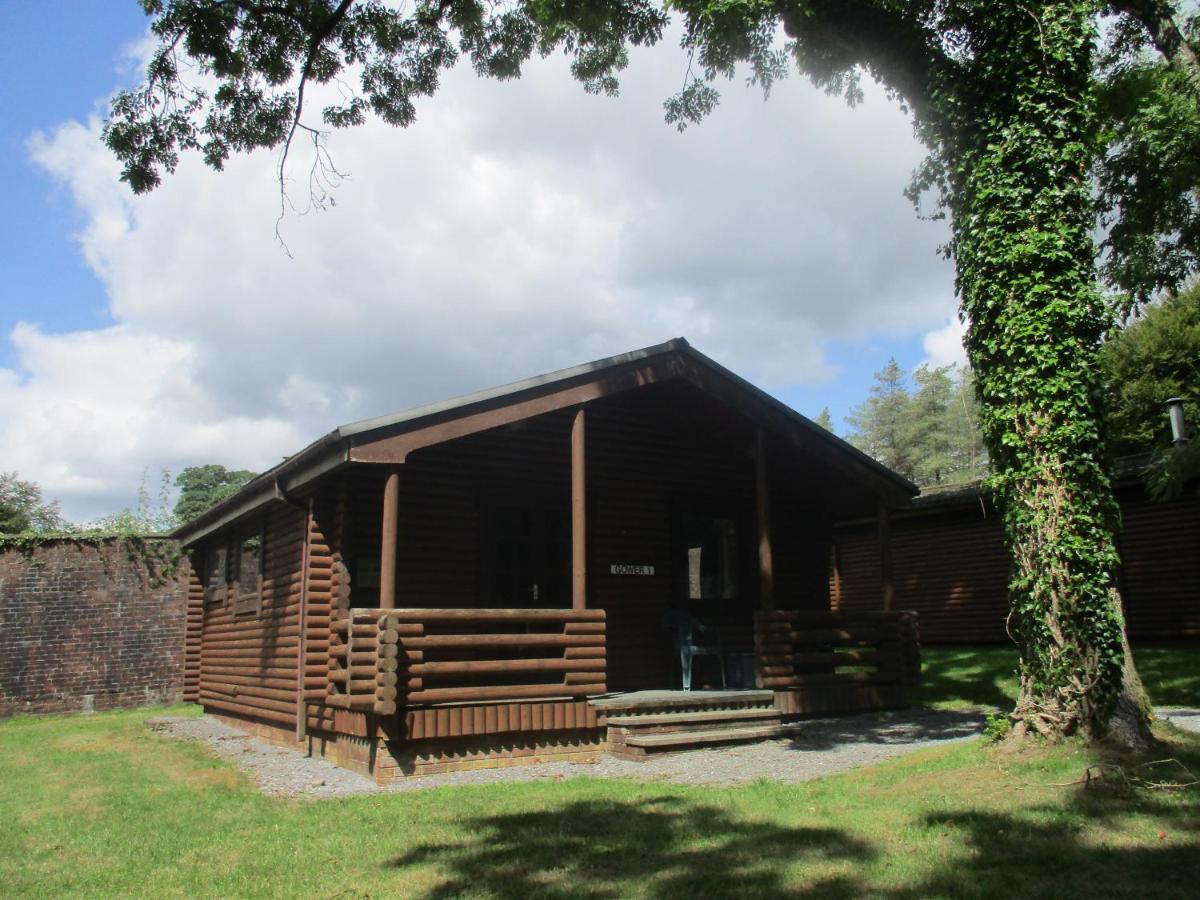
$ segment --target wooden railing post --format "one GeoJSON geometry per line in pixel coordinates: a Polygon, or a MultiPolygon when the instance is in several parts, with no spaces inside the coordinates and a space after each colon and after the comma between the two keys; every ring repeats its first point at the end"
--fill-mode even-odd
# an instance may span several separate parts
{"type": "Polygon", "coordinates": [[[379,605],[381,609],[395,609],[396,589],[396,563],[398,532],[399,473],[393,469],[387,475],[383,496],[382,529],[380,567],[380,584],[379,605]]]}
{"type": "Polygon", "coordinates": [[[576,413],[572,424],[571,435],[572,582],[572,609],[583,610],[587,607],[586,589],[587,585],[586,497],[585,411],[581,408],[576,413]]]}
{"type": "Polygon", "coordinates": [[[391,714],[398,708],[431,704],[547,699],[575,701],[605,693],[607,664],[605,611],[601,610],[529,609],[403,609],[385,610],[354,608],[347,619],[336,622],[330,656],[331,685],[327,705],[391,714]],[[489,623],[488,630],[479,632],[478,624],[489,623]]]}

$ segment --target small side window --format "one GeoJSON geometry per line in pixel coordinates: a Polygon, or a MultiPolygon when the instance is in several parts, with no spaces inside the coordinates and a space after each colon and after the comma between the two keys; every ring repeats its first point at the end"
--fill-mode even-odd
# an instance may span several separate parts
{"type": "Polygon", "coordinates": [[[234,581],[235,587],[234,615],[257,614],[261,613],[263,558],[264,543],[261,533],[245,537],[236,546],[234,581]]]}
{"type": "Polygon", "coordinates": [[[218,546],[210,546],[205,553],[205,605],[219,605],[226,603],[227,589],[226,571],[227,553],[227,547],[223,543],[218,546]]]}

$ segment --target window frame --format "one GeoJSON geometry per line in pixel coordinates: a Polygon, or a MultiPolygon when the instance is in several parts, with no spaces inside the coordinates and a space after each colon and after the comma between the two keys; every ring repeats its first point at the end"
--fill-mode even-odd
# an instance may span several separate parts
{"type": "Polygon", "coordinates": [[[266,530],[265,521],[259,523],[256,531],[247,530],[240,533],[235,539],[233,552],[228,556],[231,565],[229,581],[233,584],[232,597],[232,612],[234,617],[261,616],[262,608],[266,552],[266,530]],[[244,544],[255,539],[259,541],[259,549],[253,591],[242,591],[244,544]]]}
{"type": "Polygon", "coordinates": [[[686,606],[717,606],[744,602],[752,597],[752,584],[749,554],[752,545],[749,514],[736,503],[699,503],[691,501],[675,504],[675,526],[674,553],[679,580],[679,597],[686,606]],[[694,530],[695,524],[704,521],[710,523],[727,522],[731,525],[730,546],[726,545],[724,578],[726,590],[718,594],[702,594],[698,597],[692,596],[690,553],[692,548],[689,536],[694,530]]]}
{"type": "Polygon", "coordinates": [[[223,606],[227,604],[229,595],[228,582],[228,542],[223,541],[207,545],[204,552],[204,606],[223,606]]]}

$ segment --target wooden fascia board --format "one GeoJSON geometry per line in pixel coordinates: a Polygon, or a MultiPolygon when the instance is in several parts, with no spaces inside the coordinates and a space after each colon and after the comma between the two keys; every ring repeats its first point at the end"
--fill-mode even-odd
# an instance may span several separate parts
{"type": "Polygon", "coordinates": [[[890,503],[906,506],[911,502],[912,493],[886,476],[858,462],[851,456],[816,435],[804,434],[791,416],[767,403],[720,374],[689,358],[683,365],[683,376],[712,396],[732,407],[786,440],[793,446],[848,477],[865,483],[868,488],[890,503]]]}
{"type": "Polygon", "coordinates": [[[676,377],[681,374],[680,357],[673,355],[668,357],[645,361],[603,373],[597,378],[589,378],[508,403],[494,403],[485,408],[403,432],[352,445],[349,452],[350,462],[403,464],[409,453],[419,449],[548,413],[576,406],[642,386],[676,377]]]}
{"type": "Polygon", "coordinates": [[[542,391],[518,400],[496,399],[483,408],[465,414],[454,410],[438,421],[397,433],[353,443],[349,451],[350,462],[400,465],[415,450],[617,394],[638,387],[675,378],[683,378],[752,421],[763,425],[797,448],[849,478],[854,479],[893,505],[908,506],[912,493],[885,476],[858,462],[817,435],[802,434],[793,418],[684,352],[676,351],[661,357],[644,360],[542,391]]]}

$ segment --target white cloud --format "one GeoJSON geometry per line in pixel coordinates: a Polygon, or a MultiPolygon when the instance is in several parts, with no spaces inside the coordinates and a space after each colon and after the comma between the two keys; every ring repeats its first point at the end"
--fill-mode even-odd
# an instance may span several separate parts
{"type": "MultiPolygon", "coordinates": [[[[0,373],[0,428],[7,463],[60,497],[68,514],[84,518],[128,503],[143,468],[216,462],[261,469],[334,425],[686,334],[700,349],[774,391],[831,378],[823,341],[926,335],[930,356],[951,298],[952,272],[934,251],[944,239],[943,226],[917,220],[900,191],[921,154],[902,115],[876,92],[856,111],[794,78],[776,87],[770,102],[731,84],[713,118],[682,136],[662,123],[661,100],[678,87],[682,59],[664,47],[635,55],[619,101],[587,96],[569,79],[562,59],[536,61],[518,83],[494,84],[456,70],[407,132],[377,123],[334,135],[329,146],[339,167],[352,173],[329,212],[285,219],[282,226],[292,259],[273,241],[278,199],[272,153],[234,159],[217,175],[190,158],[151,195],[134,199],[116,179],[117,167],[96,138],[98,123],[69,122],[30,141],[33,158],[70,190],[87,223],[78,237],[81,250],[107,290],[114,327],[54,335],[24,323],[12,329],[19,367],[0,373]]],[[[306,163],[299,148],[290,167],[301,196],[306,163]]]]}
{"type": "Polygon", "coordinates": [[[950,365],[965,366],[967,362],[966,354],[963,344],[966,326],[956,315],[949,318],[943,326],[927,332],[924,336],[922,342],[926,357],[925,362],[931,366],[938,367],[950,365]]]}

